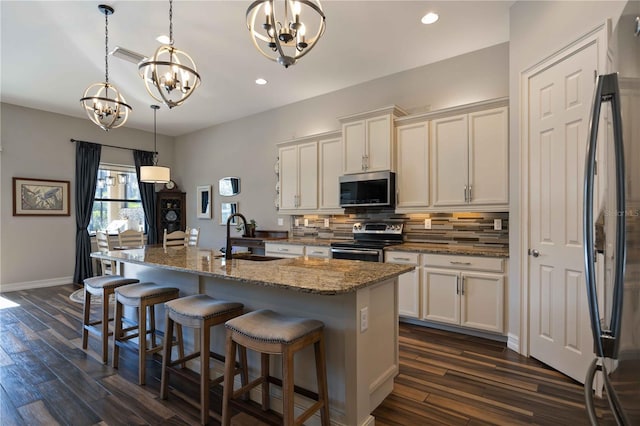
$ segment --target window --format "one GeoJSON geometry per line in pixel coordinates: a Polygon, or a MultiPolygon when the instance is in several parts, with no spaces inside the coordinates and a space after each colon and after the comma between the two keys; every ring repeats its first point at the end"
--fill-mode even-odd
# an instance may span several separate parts
{"type": "Polygon", "coordinates": [[[121,166],[102,163],[99,168],[91,220],[88,229],[89,233],[93,234],[100,229],[110,234],[114,234],[127,229],[145,230],[145,221],[135,169],[133,166],[121,166]]]}

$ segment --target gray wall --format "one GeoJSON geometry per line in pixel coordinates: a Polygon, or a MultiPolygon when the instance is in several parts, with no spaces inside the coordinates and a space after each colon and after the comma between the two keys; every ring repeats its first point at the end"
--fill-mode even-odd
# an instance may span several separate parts
{"type": "MultiPolygon", "coordinates": [[[[74,183],[75,167],[75,144],[69,143],[71,138],[118,146],[153,150],[153,133],[123,128],[105,132],[86,119],[82,119],[1,103],[2,126],[1,131],[2,151],[0,155],[0,242],[2,255],[0,259],[0,282],[5,288],[18,286],[22,283],[40,284],[71,283],[74,267],[76,230],[74,209],[75,203],[74,183]],[[71,181],[71,215],[67,217],[13,217],[12,212],[12,177],[23,177],[71,181]]],[[[103,147],[101,161],[119,164],[133,164],[132,151],[103,147]]],[[[170,166],[173,155],[173,138],[158,135],[159,163],[170,166]]]]}
{"type": "Polygon", "coordinates": [[[510,256],[509,291],[509,333],[516,338],[520,335],[521,285],[521,262],[528,262],[526,254],[520,251],[521,234],[526,231],[527,224],[522,224],[520,220],[520,193],[521,177],[520,173],[521,145],[520,125],[521,113],[520,81],[522,73],[533,66],[605,22],[605,18],[612,18],[614,23],[619,17],[626,2],[608,1],[518,1],[510,8],[509,79],[510,114],[510,256]]]}
{"type": "Polygon", "coordinates": [[[276,177],[274,170],[277,154],[276,144],[293,138],[340,129],[339,117],[395,104],[411,112],[433,110],[488,99],[508,96],[508,44],[504,43],[447,60],[385,77],[318,97],[199,131],[176,139],[176,174],[187,192],[188,226],[201,228],[201,245],[216,248],[224,246],[224,228],[219,223],[221,201],[238,201],[240,212],[257,221],[259,229],[288,229],[289,223],[286,216],[283,227],[277,227],[277,212],[274,206],[276,177]],[[225,176],[240,176],[242,193],[234,197],[220,197],[214,190],[213,205],[213,220],[197,220],[194,211],[195,201],[194,196],[196,185],[217,184],[218,179],[225,176]]]}

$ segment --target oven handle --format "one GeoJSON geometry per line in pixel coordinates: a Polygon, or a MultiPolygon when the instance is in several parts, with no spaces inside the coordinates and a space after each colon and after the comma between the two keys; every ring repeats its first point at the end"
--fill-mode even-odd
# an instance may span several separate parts
{"type": "Polygon", "coordinates": [[[331,248],[331,252],[334,253],[355,254],[363,254],[368,255],[373,254],[377,255],[378,254],[378,250],[356,249],[347,249],[331,248]]]}

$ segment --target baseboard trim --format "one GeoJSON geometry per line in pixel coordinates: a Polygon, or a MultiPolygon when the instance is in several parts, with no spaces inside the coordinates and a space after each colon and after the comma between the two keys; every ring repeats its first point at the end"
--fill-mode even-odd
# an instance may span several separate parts
{"type": "Polygon", "coordinates": [[[511,333],[508,333],[507,346],[508,349],[515,351],[515,352],[520,353],[520,347],[519,336],[516,335],[511,333]]]}
{"type": "Polygon", "coordinates": [[[73,279],[72,275],[67,277],[62,277],[43,280],[32,281],[3,284],[0,284],[0,292],[11,292],[15,291],[31,289],[49,287],[73,283],[73,279]]]}
{"type": "Polygon", "coordinates": [[[507,336],[501,334],[485,331],[445,324],[405,317],[400,317],[400,322],[408,323],[410,324],[427,327],[469,335],[505,343],[507,342],[507,336]]]}

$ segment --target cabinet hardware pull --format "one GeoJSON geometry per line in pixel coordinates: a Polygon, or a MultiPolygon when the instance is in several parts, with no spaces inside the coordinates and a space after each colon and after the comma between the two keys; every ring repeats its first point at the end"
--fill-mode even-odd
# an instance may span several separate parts
{"type": "Polygon", "coordinates": [[[460,294],[460,290],[459,281],[460,277],[458,275],[456,278],[456,294],[460,294]]]}
{"type": "Polygon", "coordinates": [[[464,295],[464,291],[465,277],[462,277],[461,293],[461,295],[464,295]]]}
{"type": "Polygon", "coordinates": [[[289,250],[290,249],[282,248],[278,248],[278,251],[284,252],[288,252],[289,250]]]}
{"type": "Polygon", "coordinates": [[[457,265],[470,265],[473,263],[469,262],[455,261],[450,261],[450,264],[457,265]]]}
{"type": "Polygon", "coordinates": [[[397,260],[410,261],[410,258],[404,257],[393,257],[393,260],[397,260]]]}
{"type": "Polygon", "coordinates": [[[323,254],[323,252],[321,251],[312,251],[312,254],[323,254]]]}
{"type": "Polygon", "coordinates": [[[468,202],[468,194],[467,196],[468,192],[467,193],[468,189],[467,185],[466,184],[464,187],[464,201],[465,203],[468,202]]]}

